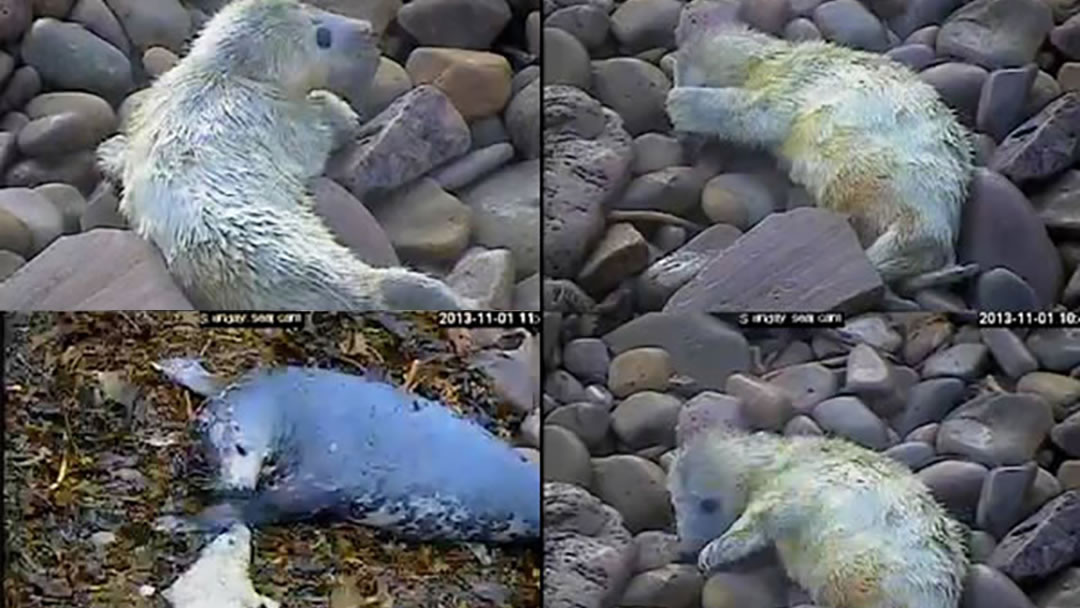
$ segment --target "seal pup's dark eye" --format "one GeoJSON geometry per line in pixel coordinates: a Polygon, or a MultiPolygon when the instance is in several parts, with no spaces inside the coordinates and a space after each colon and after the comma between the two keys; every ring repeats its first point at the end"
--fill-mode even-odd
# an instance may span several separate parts
{"type": "Polygon", "coordinates": [[[332,43],[332,34],[330,29],[324,26],[319,26],[316,30],[316,39],[318,47],[325,49],[330,47],[332,43]]]}
{"type": "Polygon", "coordinates": [[[237,451],[240,456],[246,456],[247,452],[247,451],[242,445],[238,444],[235,445],[237,451]]]}
{"type": "Polygon", "coordinates": [[[717,502],[713,499],[703,499],[700,503],[701,510],[707,513],[711,513],[715,511],[718,507],[717,502]]]}

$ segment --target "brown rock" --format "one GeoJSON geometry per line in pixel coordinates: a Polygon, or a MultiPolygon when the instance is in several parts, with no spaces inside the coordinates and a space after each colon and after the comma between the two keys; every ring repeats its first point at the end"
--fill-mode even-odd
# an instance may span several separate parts
{"type": "Polygon", "coordinates": [[[1071,59],[1080,59],[1080,15],[1076,15],[1054,28],[1050,33],[1049,40],[1062,54],[1071,59]]]}
{"type": "Polygon", "coordinates": [[[632,455],[617,455],[593,460],[593,488],[597,496],[617,510],[623,516],[627,528],[633,533],[646,529],[662,529],[670,524],[672,517],[670,500],[666,486],[666,477],[663,469],[651,461],[632,455]]]}
{"type": "Polygon", "coordinates": [[[1064,419],[1066,411],[1080,400],[1080,380],[1065,375],[1042,371],[1036,371],[1025,375],[1018,381],[1015,390],[1019,393],[1033,393],[1038,395],[1051,405],[1055,413],[1055,419],[1060,420],[1064,419]]]}
{"type": "Polygon", "coordinates": [[[158,251],[153,245],[129,231],[100,229],[75,236],[62,237],[0,285],[0,309],[9,310],[191,310],[191,305],[172,281],[158,251]]]}
{"type": "Polygon", "coordinates": [[[58,182],[71,184],[84,193],[91,192],[99,178],[94,151],[84,150],[51,159],[37,158],[28,158],[18,162],[6,171],[6,185],[13,186],[35,187],[45,183],[58,182]]]}
{"type": "Polygon", "coordinates": [[[24,109],[27,118],[31,120],[57,114],[72,113],[85,117],[86,121],[93,124],[97,129],[110,132],[117,127],[117,116],[107,101],[99,96],[84,92],[70,91],[44,93],[36,96],[29,100],[24,109]]]}
{"type": "Polygon", "coordinates": [[[310,184],[315,204],[315,212],[322,218],[337,240],[368,264],[377,267],[391,267],[401,265],[398,257],[385,232],[367,208],[340,185],[327,177],[317,177],[310,184]]]}
{"type": "Polygon", "coordinates": [[[608,375],[608,385],[615,398],[623,398],[639,391],[665,391],[668,387],[672,369],[669,355],[663,348],[645,347],[628,350],[611,359],[608,375]]]}
{"type": "Polygon", "coordinates": [[[544,27],[542,31],[543,46],[542,63],[543,84],[548,85],[564,84],[584,90],[590,89],[591,77],[588,51],[581,41],[565,30],[555,27],[544,27]]]}
{"type": "Polygon", "coordinates": [[[393,60],[384,56],[380,60],[374,77],[370,85],[362,108],[355,108],[359,111],[362,110],[365,117],[373,117],[388,107],[392,101],[404,94],[413,88],[410,77],[403,67],[393,60]]]}
{"type": "Polygon", "coordinates": [[[82,116],[72,113],[50,115],[31,121],[20,131],[17,142],[20,150],[25,156],[50,158],[91,148],[105,137],[105,133],[93,129],[82,116]]]}
{"type": "Polygon", "coordinates": [[[781,430],[793,415],[794,411],[791,398],[783,389],[747,374],[737,373],[728,377],[726,384],[726,392],[740,400],[742,414],[755,429],[781,430]]]}
{"type": "Polygon", "coordinates": [[[36,255],[63,233],[63,218],[56,206],[46,197],[32,190],[24,188],[0,188],[0,209],[8,212],[20,220],[29,231],[31,242],[29,249],[24,257],[30,258],[36,255]]]}
{"type": "Polygon", "coordinates": [[[747,341],[736,329],[713,317],[704,314],[678,315],[654,312],[644,314],[606,334],[603,339],[616,354],[632,348],[643,346],[657,346],[665,349],[671,357],[672,366],[676,373],[691,378],[703,389],[722,390],[726,379],[731,373],[745,371],[749,368],[749,355],[747,341]]]}
{"type": "Polygon", "coordinates": [[[155,46],[146,50],[142,58],[143,64],[149,76],[155,79],[163,74],[173,67],[178,63],[180,58],[172,51],[164,47],[155,46]]]}
{"type": "Polygon", "coordinates": [[[48,198],[62,215],[63,221],[63,234],[74,234],[80,232],[80,218],[86,212],[87,202],[82,193],[69,184],[51,183],[38,186],[34,191],[48,198]]]}
{"type": "Polygon", "coordinates": [[[0,250],[0,283],[12,275],[25,264],[26,260],[21,256],[13,252],[6,250],[0,250]]]}
{"type": "Polygon", "coordinates": [[[641,573],[631,580],[621,600],[622,606],[659,606],[675,608],[692,608],[697,607],[703,584],[702,575],[695,566],[687,564],[669,564],[657,569],[641,573]]]}
{"type": "Polygon", "coordinates": [[[510,97],[511,68],[508,61],[500,55],[488,52],[434,47],[420,47],[410,53],[405,68],[415,84],[432,84],[444,92],[467,121],[499,113],[506,105],[510,97]]]}
{"type": "Polygon", "coordinates": [[[23,258],[29,257],[33,249],[33,237],[28,227],[18,216],[4,209],[0,209],[0,249],[10,251],[17,254],[23,258]]]}
{"type": "Polygon", "coordinates": [[[1072,91],[1080,91],[1080,62],[1074,61],[1064,63],[1059,69],[1057,75],[1057,81],[1063,91],[1067,92],[1072,91]]]}
{"type": "Polygon", "coordinates": [[[18,40],[31,24],[32,16],[31,3],[27,0],[0,0],[0,41],[18,40]]]}
{"type": "Polygon", "coordinates": [[[459,257],[468,245],[471,210],[456,197],[444,191],[432,179],[422,178],[411,185],[398,191],[377,208],[375,214],[397,252],[407,261],[417,264],[451,262],[459,257]]]}
{"type": "Polygon", "coordinates": [[[433,85],[421,85],[396,100],[380,114],[364,125],[361,138],[336,153],[327,163],[326,174],[362,200],[370,193],[385,193],[413,180],[434,168],[467,152],[469,148],[471,136],[466,123],[447,97],[433,85]]]}
{"type": "Polygon", "coordinates": [[[668,130],[668,121],[664,105],[668,93],[672,85],[669,79],[658,67],[642,60],[630,57],[618,57],[592,62],[593,93],[602,103],[614,110],[624,119],[626,130],[633,136],[649,131],[668,130]]]}
{"type": "Polygon", "coordinates": [[[613,289],[624,279],[643,270],[648,263],[648,249],[646,239],[629,223],[620,223],[612,225],[586,261],[578,277],[578,282],[592,295],[602,295],[613,289]]]}

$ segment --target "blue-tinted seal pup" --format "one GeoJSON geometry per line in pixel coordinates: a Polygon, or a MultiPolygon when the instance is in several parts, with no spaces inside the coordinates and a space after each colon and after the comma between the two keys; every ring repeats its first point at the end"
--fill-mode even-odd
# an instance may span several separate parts
{"type": "Polygon", "coordinates": [[[231,498],[203,512],[198,519],[203,526],[220,529],[238,520],[254,526],[321,515],[345,518],[411,539],[504,542],[537,538],[540,530],[540,469],[479,425],[454,415],[449,409],[380,380],[321,369],[292,367],[256,370],[230,386],[216,380],[194,359],[169,359],[156,366],[175,381],[210,398],[199,414],[199,428],[221,489],[231,498]]]}

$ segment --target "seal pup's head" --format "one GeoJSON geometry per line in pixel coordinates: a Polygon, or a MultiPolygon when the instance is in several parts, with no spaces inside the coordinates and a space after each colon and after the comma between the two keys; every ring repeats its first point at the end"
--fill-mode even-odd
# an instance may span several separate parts
{"type": "Polygon", "coordinates": [[[227,5],[212,18],[192,47],[190,57],[211,62],[225,75],[278,85],[290,96],[300,95],[326,86],[332,69],[341,62],[343,53],[354,55],[374,52],[377,64],[377,37],[370,22],[353,19],[308,6],[294,0],[238,0],[227,5]]]}
{"type": "Polygon", "coordinates": [[[745,478],[738,464],[727,460],[721,452],[723,445],[735,431],[729,429],[700,432],[691,437],[678,452],[668,474],[668,488],[675,513],[680,553],[694,555],[709,542],[723,534],[745,509],[748,495],[745,478]]]}

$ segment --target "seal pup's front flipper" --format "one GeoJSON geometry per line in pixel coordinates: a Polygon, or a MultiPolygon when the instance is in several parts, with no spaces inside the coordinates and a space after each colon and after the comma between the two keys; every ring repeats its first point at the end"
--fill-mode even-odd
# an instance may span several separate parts
{"type": "Polygon", "coordinates": [[[954,264],[903,279],[896,283],[896,291],[901,295],[911,295],[921,290],[940,287],[947,287],[972,280],[980,274],[982,268],[976,263],[968,263],[964,264],[954,264]]]}
{"type": "Polygon", "coordinates": [[[126,156],[128,148],[128,139],[124,134],[118,134],[102,142],[96,150],[97,164],[103,176],[115,184],[122,184],[124,172],[126,168],[126,156]]]}
{"type": "Polygon", "coordinates": [[[152,363],[153,367],[164,374],[171,380],[201,395],[208,397],[218,394],[226,385],[225,380],[207,371],[198,358],[169,358],[152,363]]]}

